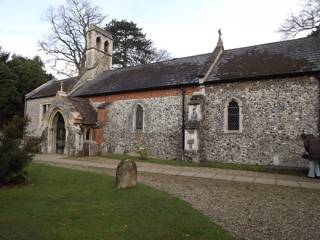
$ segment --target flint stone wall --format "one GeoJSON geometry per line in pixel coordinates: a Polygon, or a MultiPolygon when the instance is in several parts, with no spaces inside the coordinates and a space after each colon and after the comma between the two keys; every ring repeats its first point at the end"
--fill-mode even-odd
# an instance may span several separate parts
{"type": "Polygon", "coordinates": [[[300,78],[280,79],[218,84],[210,86],[206,90],[206,102],[203,126],[203,155],[209,161],[215,161],[256,164],[271,165],[296,166],[306,166],[308,162],[300,157],[304,150],[302,142],[299,136],[304,129],[306,133],[318,135],[319,103],[319,83],[315,78],[305,77],[300,78]],[[224,130],[224,117],[225,105],[233,98],[239,99],[242,105],[243,129],[242,133],[226,133],[224,130]]]}
{"type": "Polygon", "coordinates": [[[26,116],[30,119],[30,121],[28,125],[27,130],[31,136],[35,136],[39,137],[41,136],[43,127],[42,126],[43,122],[42,121],[42,105],[45,104],[52,104],[54,97],[48,97],[44,98],[32,99],[26,101],[26,108],[25,112],[26,116]]]}
{"type": "Polygon", "coordinates": [[[145,148],[149,156],[156,156],[169,159],[181,157],[182,149],[182,132],[181,128],[182,122],[182,96],[171,96],[169,97],[165,97],[127,100],[123,100],[112,102],[107,108],[107,123],[104,132],[105,143],[109,152],[119,152],[119,151],[128,153],[135,152],[141,147],[145,148]],[[144,131],[134,130],[134,114],[137,104],[139,104],[143,107],[144,113],[144,131]]]}

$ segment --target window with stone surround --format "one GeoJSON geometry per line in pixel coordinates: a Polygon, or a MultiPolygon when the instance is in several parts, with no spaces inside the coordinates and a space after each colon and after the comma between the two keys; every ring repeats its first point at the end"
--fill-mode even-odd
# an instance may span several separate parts
{"type": "Polygon", "coordinates": [[[232,100],[228,105],[228,130],[237,131],[239,130],[239,118],[240,120],[239,113],[239,107],[238,103],[234,100],[232,100]]]}
{"type": "Polygon", "coordinates": [[[144,115],[143,108],[139,103],[136,107],[135,114],[135,130],[139,130],[142,131],[143,129],[143,123],[144,119],[143,121],[144,115]]]}
{"type": "Polygon", "coordinates": [[[50,104],[42,104],[41,107],[41,111],[40,118],[42,119],[45,114],[48,110],[50,106],[50,104]]]}
{"type": "Polygon", "coordinates": [[[232,99],[228,101],[225,107],[224,114],[225,115],[224,120],[225,120],[224,127],[224,131],[228,133],[238,133],[242,132],[242,119],[241,106],[240,101],[235,99],[232,99]]]}

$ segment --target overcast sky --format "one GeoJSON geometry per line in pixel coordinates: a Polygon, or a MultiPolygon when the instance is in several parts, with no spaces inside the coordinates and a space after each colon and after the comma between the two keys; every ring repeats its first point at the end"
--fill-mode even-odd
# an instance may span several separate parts
{"type": "MultiPolygon", "coordinates": [[[[156,47],[167,49],[173,57],[179,57],[211,52],[216,44],[218,36],[217,31],[221,28],[225,49],[234,48],[281,40],[282,35],[276,32],[279,26],[291,11],[296,11],[301,0],[270,0],[266,1],[250,0],[233,1],[229,0],[106,0],[92,0],[91,2],[101,8],[101,12],[108,16],[107,21],[113,19],[124,19],[136,22],[155,43],[156,47]]],[[[0,44],[5,50],[29,57],[40,55],[43,59],[47,57],[38,51],[37,42],[44,37],[48,30],[48,24],[41,20],[47,8],[51,6],[55,7],[66,2],[62,0],[0,0],[0,44]]]]}

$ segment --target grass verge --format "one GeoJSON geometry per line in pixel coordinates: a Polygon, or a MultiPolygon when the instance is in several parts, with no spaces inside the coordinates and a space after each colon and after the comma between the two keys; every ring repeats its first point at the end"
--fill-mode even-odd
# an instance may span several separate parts
{"type": "Polygon", "coordinates": [[[271,173],[280,174],[285,174],[301,176],[305,176],[307,169],[301,168],[280,167],[278,166],[255,165],[247,164],[230,163],[216,162],[203,162],[199,163],[177,160],[153,159],[140,160],[139,157],[132,156],[128,155],[116,154],[109,154],[102,156],[105,160],[111,159],[121,160],[124,159],[132,159],[139,162],[147,162],[159,164],[178,166],[197,167],[204,167],[224,169],[239,170],[251,171],[271,173]]]}
{"type": "Polygon", "coordinates": [[[32,164],[28,169],[32,184],[26,186],[6,188],[0,188],[0,235],[2,240],[18,240],[73,239],[82,240],[107,239],[118,240],[161,239],[171,240],[186,239],[233,239],[231,235],[213,223],[199,212],[191,207],[191,205],[168,194],[140,184],[135,188],[124,190],[115,190],[112,177],[91,173],[36,164],[32,164]]]}

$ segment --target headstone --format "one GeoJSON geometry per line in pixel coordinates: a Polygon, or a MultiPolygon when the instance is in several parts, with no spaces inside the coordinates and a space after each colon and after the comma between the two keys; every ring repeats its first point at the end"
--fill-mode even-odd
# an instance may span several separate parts
{"type": "Polygon", "coordinates": [[[116,188],[119,189],[123,189],[132,187],[136,186],[137,182],[137,169],[135,161],[127,159],[125,160],[120,160],[122,161],[118,164],[116,172],[116,188]]]}

